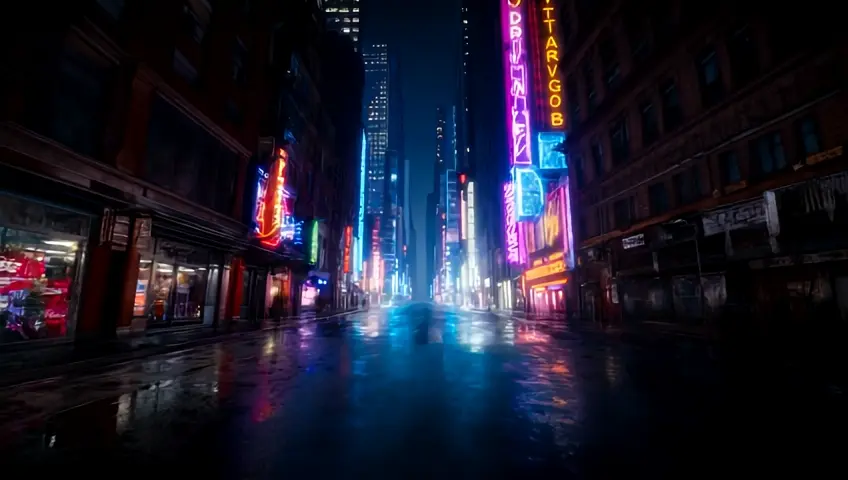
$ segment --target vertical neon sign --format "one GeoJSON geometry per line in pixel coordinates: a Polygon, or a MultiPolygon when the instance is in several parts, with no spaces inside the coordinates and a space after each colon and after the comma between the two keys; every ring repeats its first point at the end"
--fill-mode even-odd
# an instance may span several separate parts
{"type": "Polygon", "coordinates": [[[514,186],[513,182],[507,182],[504,186],[505,220],[507,255],[507,261],[510,263],[520,263],[519,238],[518,226],[516,220],[514,186]]]}
{"type": "Polygon", "coordinates": [[[349,225],[345,227],[344,234],[343,264],[343,273],[349,273],[351,270],[351,257],[352,235],[352,226],[349,225]]]}
{"type": "Polygon", "coordinates": [[[317,220],[313,220],[312,223],[311,241],[310,248],[310,259],[309,263],[313,264],[317,264],[318,260],[319,246],[319,234],[318,229],[319,225],[317,220]]]}
{"type": "Polygon", "coordinates": [[[548,117],[550,127],[562,127],[564,123],[562,91],[562,85],[559,73],[559,46],[556,39],[556,18],[551,0],[545,0],[542,9],[542,29],[544,45],[543,51],[544,59],[544,64],[546,68],[548,117]]]}
{"type": "Polygon", "coordinates": [[[504,2],[502,10],[502,34],[506,52],[505,57],[506,82],[507,90],[506,94],[508,118],[507,125],[511,140],[509,147],[510,155],[510,165],[528,165],[532,163],[530,135],[530,116],[528,108],[529,102],[527,56],[525,45],[525,22],[523,10],[523,0],[501,0],[504,2]]]}
{"type": "MultiPolygon", "coordinates": [[[[284,195],[285,173],[287,162],[287,153],[281,147],[278,151],[277,158],[272,166],[271,173],[263,183],[261,178],[258,186],[257,197],[255,238],[263,245],[272,248],[279,246],[282,241],[282,232],[284,212],[284,195]]],[[[260,176],[264,176],[260,169],[260,176]]]]}

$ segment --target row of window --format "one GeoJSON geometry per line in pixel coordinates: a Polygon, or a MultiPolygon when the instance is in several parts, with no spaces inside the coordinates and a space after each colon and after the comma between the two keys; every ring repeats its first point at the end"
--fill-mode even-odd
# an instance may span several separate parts
{"type": "MultiPolygon", "coordinates": [[[[681,98],[678,79],[673,74],[660,79],[655,86],[638,97],[636,111],[640,134],[637,142],[633,141],[630,127],[631,111],[625,110],[610,123],[606,138],[597,135],[590,138],[588,156],[589,162],[585,162],[582,155],[575,155],[575,164],[578,186],[582,186],[590,180],[586,176],[588,163],[593,171],[591,179],[600,180],[608,170],[621,166],[630,160],[635,144],[644,149],[650,147],[659,141],[662,135],[670,133],[682,126],[687,116],[681,98]],[[604,144],[608,140],[610,161],[604,158],[604,144]]],[[[732,82],[734,88],[741,88],[756,78],[760,71],[760,56],[748,25],[742,25],[731,30],[725,43],[732,82]]],[[[707,45],[695,58],[701,109],[709,108],[724,100],[728,91],[722,74],[716,45],[707,45]]],[[[577,81],[572,74],[567,80],[567,96],[578,100],[572,104],[572,118],[579,118],[580,100],[577,91],[577,81]]],[[[594,105],[595,91],[593,86],[587,90],[590,108],[594,105]]],[[[594,73],[589,73],[585,84],[593,85],[594,73]]]]}
{"type": "MultiPolygon", "coordinates": [[[[792,164],[802,162],[808,157],[822,151],[822,142],[819,126],[813,117],[804,117],[793,124],[794,142],[798,155],[787,155],[783,132],[779,130],[768,132],[747,143],[747,163],[743,163],[738,147],[726,150],[707,160],[707,165],[696,162],[679,170],[670,177],[670,186],[667,178],[649,185],[647,191],[647,218],[663,214],[674,208],[679,208],[699,201],[714,189],[728,191],[732,188],[740,188],[743,181],[757,182],[790,169],[792,164]],[[717,178],[713,179],[707,174],[712,166],[717,170],[717,178]],[[709,185],[714,188],[704,191],[704,177],[709,185]],[[795,161],[791,162],[788,157],[795,157],[795,161]]],[[[616,229],[625,229],[640,219],[637,195],[631,194],[613,202],[611,208],[603,205],[594,211],[598,214],[597,221],[589,221],[584,214],[580,219],[580,230],[585,239],[616,229]]]]}

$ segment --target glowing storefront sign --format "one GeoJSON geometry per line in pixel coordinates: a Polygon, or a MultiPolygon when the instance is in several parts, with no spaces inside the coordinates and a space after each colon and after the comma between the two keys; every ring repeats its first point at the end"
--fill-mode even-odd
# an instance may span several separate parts
{"type": "Polygon", "coordinates": [[[559,47],[556,37],[556,17],[552,0],[545,0],[542,9],[542,31],[544,46],[544,56],[547,102],[547,112],[548,122],[551,127],[562,127],[564,123],[562,89],[562,84],[559,72],[559,47]]]}
{"type": "Polygon", "coordinates": [[[537,132],[537,149],[539,160],[539,168],[544,170],[563,169],[567,169],[567,165],[566,156],[556,148],[566,140],[566,136],[564,132],[537,132]]]}
{"type": "Polygon", "coordinates": [[[544,187],[541,179],[535,169],[531,168],[521,168],[515,167],[513,170],[513,179],[515,184],[516,208],[516,214],[518,221],[532,220],[538,217],[542,213],[544,205],[544,187]]]}
{"type": "Polygon", "coordinates": [[[257,201],[255,211],[255,237],[262,245],[272,248],[279,246],[282,240],[282,230],[285,212],[284,201],[285,170],[287,165],[288,155],[284,149],[280,148],[276,159],[272,165],[271,171],[269,175],[260,169],[260,177],[257,187],[257,201]]]}
{"type": "Polygon", "coordinates": [[[565,262],[561,259],[559,259],[550,263],[538,266],[530,269],[525,272],[525,277],[526,281],[530,281],[556,274],[566,272],[566,267],[565,262]]]}
{"type": "Polygon", "coordinates": [[[519,251],[519,243],[517,223],[515,212],[515,197],[514,186],[512,182],[507,182],[504,186],[505,218],[505,224],[507,253],[506,258],[509,263],[517,264],[520,260],[519,251]]]}
{"type": "Polygon", "coordinates": [[[553,247],[560,246],[563,239],[561,225],[562,220],[561,213],[563,204],[560,198],[563,192],[563,188],[559,188],[550,193],[543,218],[544,226],[544,241],[546,247],[553,247]]]}
{"type": "Polygon", "coordinates": [[[313,220],[312,225],[311,238],[309,263],[313,264],[317,264],[318,258],[319,241],[318,222],[317,220],[313,220]]]}
{"type": "Polygon", "coordinates": [[[525,25],[523,0],[502,0],[502,35],[505,46],[505,71],[507,90],[506,94],[508,118],[508,130],[511,140],[509,145],[510,159],[510,165],[530,165],[532,161],[530,138],[530,116],[528,108],[529,102],[527,57],[525,45],[525,25]]]}
{"type": "Polygon", "coordinates": [[[349,273],[351,270],[351,256],[352,234],[352,226],[349,225],[345,227],[344,234],[343,264],[343,273],[349,273]]]}

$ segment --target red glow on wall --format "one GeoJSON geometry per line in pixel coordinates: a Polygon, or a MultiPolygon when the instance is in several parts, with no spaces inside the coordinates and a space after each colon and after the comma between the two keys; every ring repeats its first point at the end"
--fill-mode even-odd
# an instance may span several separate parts
{"type": "Polygon", "coordinates": [[[464,174],[460,174],[459,179],[460,177],[460,182],[461,184],[465,184],[466,180],[466,174],[462,173],[464,174]]]}
{"type": "Polygon", "coordinates": [[[285,212],[284,198],[285,171],[287,164],[287,153],[281,147],[271,170],[271,174],[267,180],[264,191],[260,195],[261,201],[257,204],[256,221],[256,237],[262,245],[272,248],[279,246],[282,240],[281,229],[285,212]]]}

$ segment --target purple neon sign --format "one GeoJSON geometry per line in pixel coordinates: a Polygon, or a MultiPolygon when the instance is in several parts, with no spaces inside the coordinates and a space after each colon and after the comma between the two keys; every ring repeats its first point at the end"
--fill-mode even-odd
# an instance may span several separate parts
{"type": "Polygon", "coordinates": [[[508,263],[520,263],[519,238],[518,225],[516,221],[514,184],[508,181],[504,186],[505,218],[505,224],[507,253],[506,256],[508,263]]]}
{"type": "Polygon", "coordinates": [[[510,165],[528,165],[532,163],[532,158],[530,148],[530,116],[528,108],[528,69],[527,54],[525,46],[525,24],[523,8],[524,0],[502,0],[502,34],[505,45],[506,95],[508,117],[507,121],[511,139],[510,146],[510,165]]]}

